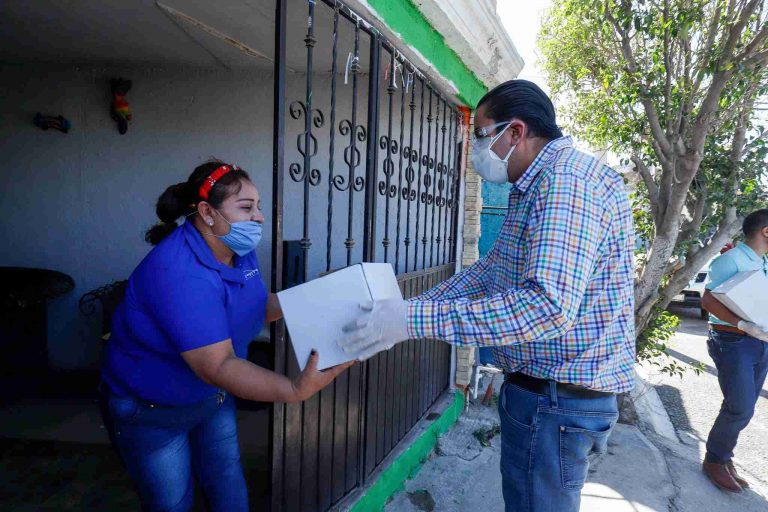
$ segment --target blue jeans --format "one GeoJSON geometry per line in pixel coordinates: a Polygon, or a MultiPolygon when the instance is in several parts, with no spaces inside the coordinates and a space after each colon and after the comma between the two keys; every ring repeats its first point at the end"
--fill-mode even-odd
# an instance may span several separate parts
{"type": "Polygon", "coordinates": [[[502,387],[499,403],[499,412],[501,420],[501,470],[504,501],[506,512],[578,512],[580,504],[580,493],[586,478],[589,465],[588,456],[592,453],[603,453],[606,449],[608,437],[618,417],[616,396],[608,394],[604,397],[579,399],[558,397],[551,389],[549,395],[538,394],[506,382],[502,387]]]}
{"type": "Polygon", "coordinates": [[[144,511],[187,511],[192,508],[194,499],[194,476],[202,487],[211,511],[239,512],[248,510],[247,489],[240,461],[234,399],[224,392],[192,405],[166,407],[106,393],[102,398],[102,410],[110,437],[138,491],[144,511]]]}
{"type": "Polygon", "coordinates": [[[718,415],[707,439],[705,461],[724,464],[730,461],[740,433],[748,424],[753,415],[756,403],[768,372],[768,344],[752,337],[717,331],[710,331],[708,342],[708,351],[718,371],[718,380],[724,398],[718,415]]]}

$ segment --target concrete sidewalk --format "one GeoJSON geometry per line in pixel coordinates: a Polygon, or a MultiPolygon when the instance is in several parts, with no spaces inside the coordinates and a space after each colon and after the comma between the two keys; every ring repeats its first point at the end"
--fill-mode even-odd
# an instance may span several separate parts
{"type": "MultiPolygon", "coordinates": [[[[608,453],[592,461],[588,481],[582,492],[582,511],[595,512],[651,511],[706,512],[714,511],[764,512],[768,510],[767,492],[754,481],[753,488],[739,495],[734,495],[717,490],[701,472],[699,449],[651,433],[645,434],[635,426],[618,424],[610,437],[608,453]]],[[[385,509],[389,512],[407,512],[428,511],[451,512],[467,511],[488,512],[504,510],[499,469],[500,453],[500,438],[496,434],[499,423],[496,407],[473,403],[454,427],[440,439],[430,458],[413,478],[406,482],[404,490],[394,496],[385,509]],[[485,448],[480,440],[491,436],[485,448]]]]}

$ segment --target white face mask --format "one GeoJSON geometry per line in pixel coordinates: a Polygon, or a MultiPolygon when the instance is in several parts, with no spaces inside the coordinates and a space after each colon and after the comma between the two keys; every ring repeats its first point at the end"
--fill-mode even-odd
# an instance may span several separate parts
{"type": "Polygon", "coordinates": [[[509,159],[516,147],[514,144],[503,159],[502,159],[491,149],[511,123],[507,122],[487,127],[481,128],[482,131],[489,131],[501,126],[507,125],[496,136],[492,137],[473,137],[474,149],[472,156],[472,161],[475,171],[485,180],[492,183],[505,183],[509,181],[507,169],[509,159]]]}

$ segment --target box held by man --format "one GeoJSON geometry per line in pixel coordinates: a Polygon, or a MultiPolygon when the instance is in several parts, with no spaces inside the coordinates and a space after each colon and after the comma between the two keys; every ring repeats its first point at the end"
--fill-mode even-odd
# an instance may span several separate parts
{"type": "Polygon", "coordinates": [[[768,278],[762,270],[755,270],[744,272],[740,272],[710,292],[717,299],[735,314],[744,320],[750,321],[764,328],[768,327],[768,278]]]}
{"type": "Polygon", "coordinates": [[[345,352],[337,345],[337,341],[342,335],[342,328],[361,315],[360,304],[367,301],[396,298],[402,300],[402,294],[390,263],[360,263],[337,271],[314,280],[280,292],[278,296],[295,354],[301,369],[305,367],[312,348],[319,352],[318,369],[322,370],[357,358],[345,352]]]}

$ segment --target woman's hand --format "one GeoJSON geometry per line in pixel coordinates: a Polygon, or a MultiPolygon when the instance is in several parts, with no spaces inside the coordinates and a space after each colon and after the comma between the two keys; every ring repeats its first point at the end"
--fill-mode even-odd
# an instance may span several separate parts
{"type": "Polygon", "coordinates": [[[342,372],[357,362],[352,361],[335,366],[322,371],[317,371],[318,353],[313,350],[310,356],[306,367],[292,382],[293,387],[298,401],[302,401],[307,399],[328,385],[342,372]]]}

